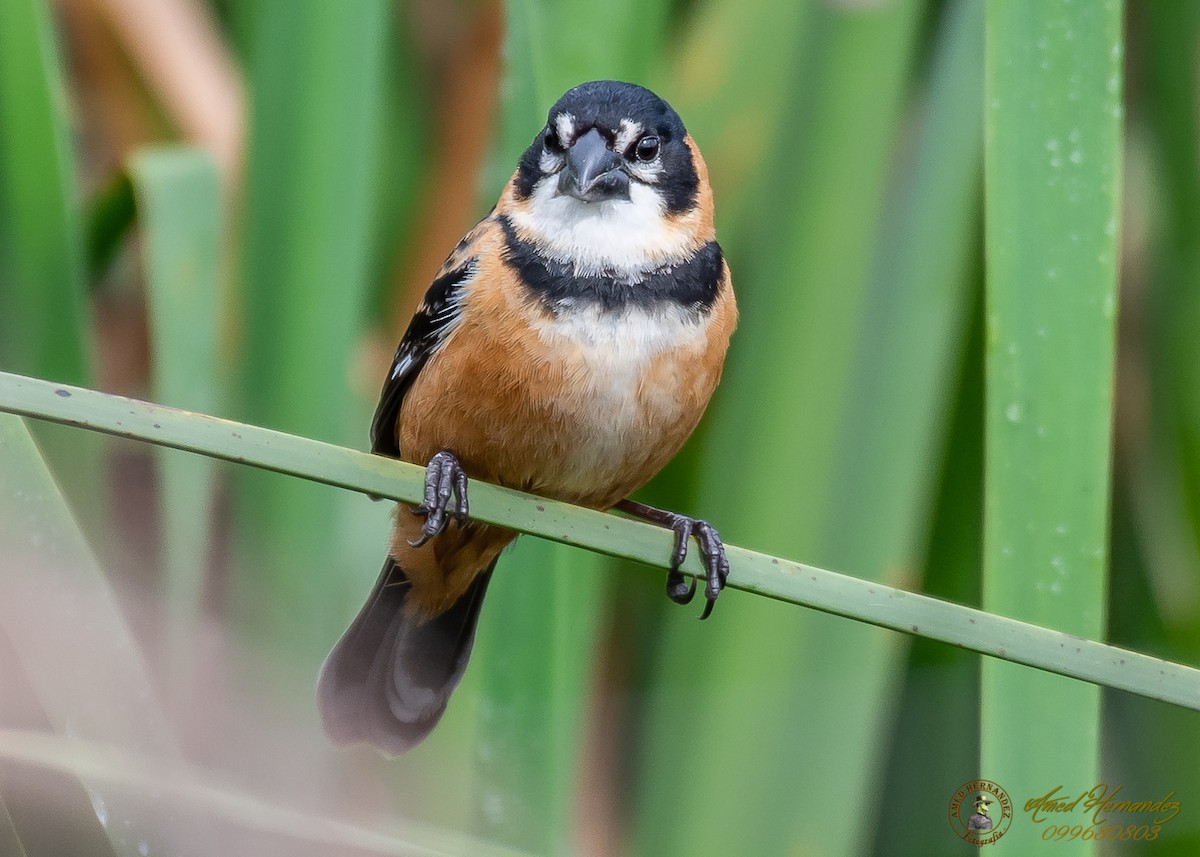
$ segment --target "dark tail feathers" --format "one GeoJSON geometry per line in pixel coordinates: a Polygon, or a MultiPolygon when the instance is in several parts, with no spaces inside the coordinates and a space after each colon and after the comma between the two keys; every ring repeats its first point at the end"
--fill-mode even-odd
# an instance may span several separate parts
{"type": "Polygon", "coordinates": [[[318,681],[318,703],[326,732],[332,741],[341,744],[367,742],[392,755],[407,751],[426,737],[443,715],[449,696],[462,678],[472,647],[481,604],[495,563],[478,575],[464,595],[446,613],[420,623],[401,611],[410,587],[404,573],[389,556],[368,601],[326,659],[318,681]]]}

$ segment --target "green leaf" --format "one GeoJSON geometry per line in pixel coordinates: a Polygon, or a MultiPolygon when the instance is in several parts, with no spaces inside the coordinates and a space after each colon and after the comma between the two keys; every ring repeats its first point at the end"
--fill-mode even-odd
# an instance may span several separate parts
{"type": "MultiPolygon", "coordinates": [[[[370,293],[368,278],[374,198],[372,187],[379,156],[379,126],[388,4],[381,0],[347,3],[300,0],[296,2],[250,2],[235,10],[248,24],[249,141],[244,215],[240,225],[241,354],[235,375],[238,411],[256,422],[339,442],[362,436],[369,417],[350,391],[353,350],[370,293]]],[[[338,572],[344,560],[336,495],[308,484],[242,477],[237,499],[242,548],[233,585],[235,612],[244,630],[273,646],[286,646],[299,654],[294,686],[297,707],[315,666],[345,620],[373,568],[351,577],[338,572]],[[297,568],[311,569],[311,577],[297,581],[297,568]]]]}
{"type": "MultiPolygon", "coordinates": [[[[1141,58],[1142,73],[1130,78],[1126,102],[1139,107],[1130,118],[1125,216],[1124,275],[1134,287],[1123,291],[1119,339],[1139,346],[1123,351],[1118,390],[1118,462],[1114,506],[1110,631],[1113,641],[1176,659],[1200,661],[1200,467],[1200,447],[1197,436],[1200,300],[1200,259],[1195,238],[1200,232],[1200,123],[1196,111],[1200,5],[1184,0],[1131,5],[1127,55],[1141,58]]],[[[1107,693],[1103,697],[1104,777],[1124,785],[1126,793],[1149,794],[1167,784],[1181,795],[1200,795],[1200,720],[1144,700],[1107,693]]],[[[1200,824],[1181,825],[1167,824],[1155,855],[1182,857],[1200,852],[1200,824]]]]}
{"type": "MultiPolygon", "coordinates": [[[[88,357],[94,352],[86,296],[84,237],[65,88],[50,8],[44,0],[3,0],[0,4],[0,350],[0,367],[72,383],[87,383],[91,377],[88,357]]],[[[97,444],[38,425],[33,429],[62,485],[93,538],[107,533],[100,497],[100,458],[97,444]]]]}
{"type": "Polygon", "coordinates": [[[0,3],[0,163],[0,315],[0,364],[11,370],[30,372],[65,382],[82,383],[88,379],[86,356],[91,346],[86,323],[84,261],[81,216],[66,111],[66,97],[48,4],[40,0],[5,0],[0,3]]]}
{"type": "MultiPolygon", "coordinates": [[[[799,2],[761,2],[750,4],[708,2],[699,4],[677,41],[677,59],[666,73],[665,92],[697,142],[707,162],[716,205],[716,222],[721,244],[726,251],[736,251],[741,236],[732,231],[765,227],[765,218],[758,217],[764,198],[771,200],[777,191],[774,175],[763,176],[768,154],[793,114],[796,92],[797,46],[805,44],[807,28],[813,25],[812,4],[799,2]]],[[[735,271],[735,287],[741,276],[735,271]]]]}
{"type": "MultiPolygon", "coordinates": [[[[873,857],[922,857],[943,852],[949,843],[949,828],[940,823],[940,812],[959,785],[978,777],[979,741],[979,659],[970,653],[916,638],[911,648],[901,699],[894,719],[888,768],[878,793],[888,796],[879,808],[873,857]],[[930,818],[929,823],[911,824],[913,818],[930,818]],[[893,831],[904,828],[905,836],[895,836],[893,831]]],[[[923,591],[953,602],[978,605],[981,581],[974,570],[981,554],[982,439],[983,385],[982,327],[982,265],[972,278],[976,298],[955,413],[941,473],[941,486],[928,538],[923,591]]],[[[979,24],[978,36],[982,36],[982,6],[969,0],[958,7],[979,24]]],[[[983,73],[978,50],[975,57],[976,79],[983,73]]]]}
{"type": "Polygon", "coordinates": [[[103,278],[133,226],[136,215],[133,191],[127,175],[122,172],[89,199],[86,216],[88,226],[87,249],[89,280],[94,283],[103,278]]]}
{"type": "MultiPolygon", "coordinates": [[[[986,111],[987,257],[984,574],[984,605],[988,610],[1092,638],[1102,635],[1105,626],[1119,196],[1121,172],[1122,3],[1115,0],[1079,5],[1063,0],[992,0],[987,4],[986,111]]],[[[983,663],[981,774],[1014,794],[1041,795],[1059,783],[1067,793],[1088,790],[1098,781],[1099,691],[993,662],[983,663]]],[[[1038,847],[1041,826],[1015,823],[996,847],[1002,853],[1026,853],[1038,847]]],[[[1091,843],[1060,843],[1062,853],[1092,853],[1091,843]]]]}
{"type": "MultiPolygon", "coordinates": [[[[954,343],[952,324],[962,305],[953,281],[917,283],[917,261],[902,279],[910,298],[925,294],[938,309],[929,338],[918,342],[890,336],[876,342],[891,299],[878,293],[889,258],[874,256],[922,6],[915,1],[863,9],[821,4],[810,7],[785,78],[790,88],[766,168],[745,211],[755,214],[743,235],[734,223],[727,251],[742,315],[697,461],[699,488],[687,509],[713,522],[725,536],[780,554],[833,565],[877,581],[909,562],[923,499],[911,471],[891,462],[920,461],[936,450],[937,403],[954,343]],[[932,372],[911,398],[893,395],[897,377],[905,388],[921,371],[932,372]],[[888,461],[887,474],[862,474],[857,460],[888,461]],[[907,448],[888,434],[893,422],[902,427],[907,448]],[[885,378],[860,383],[872,371],[884,371],[885,378]],[[871,516],[886,511],[880,530],[871,516]]],[[[898,649],[894,638],[732,597],[706,626],[666,617],[651,686],[669,689],[666,703],[652,695],[638,767],[644,785],[635,801],[637,854],[861,852],[865,831],[856,808],[877,758],[898,649]],[[686,787],[700,806],[723,805],[723,812],[664,816],[661,809],[686,787]],[[737,722],[738,730],[697,746],[697,736],[680,725],[701,711],[708,731],[737,722]],[[757,824],[763,815],[796,823],[757,824]],[[801,770],[821,770],[821,778],[799,776],[801,770]]],[[[962,209],[970,171],[946,184],[951,211],[962,209]]],[[[935,265],[951,272],[962,249],[951,241],[935,265]]],[[[924,214],[908,228],[925,228],[924,214]]]]}
{"type": "Polygon", "coordinates": [[[596,665],[610,563],[605,558],[540,539],[524,537],[502,557],[481,620],[473,667],[479,674],[478,725],[474,743],[477,777],[474,800],[478,829],[488,837],[545,854],[571,854],[575,840],[576,786],[583,771],[590,680],[596,665]]]}
{"type": "MultiPolygon", "coordinates": [[[[130,161],[129,169],[143,240],[151,337],[153,389],[158,401],[201,412],[217,411],[220,400],[218,361],[220,285],[220,184],[215,162],[206,153],[176,146],[139,151],[130,161]]],[[[215,461],[161,450],[158,459],[166,614],[165,621],[176,691],[186,690],[192,681],[191,660],[195,650],[197,624],[203,612],[202,593],[212,536],[215,461]]]]}

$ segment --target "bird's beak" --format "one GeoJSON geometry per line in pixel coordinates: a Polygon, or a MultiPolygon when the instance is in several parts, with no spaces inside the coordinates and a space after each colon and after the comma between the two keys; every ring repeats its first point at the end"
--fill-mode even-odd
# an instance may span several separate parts
{"type": "Polygon", "coordinates": [[[609,148],[605,139],[597,129],[593,128],[576,140],[566,153],[566,164],[558,182],[558,193],[569,195],[586,202],[596,202],[604,200],[630,200],[629,177],[623,168],[623,159],[609,148]]]}

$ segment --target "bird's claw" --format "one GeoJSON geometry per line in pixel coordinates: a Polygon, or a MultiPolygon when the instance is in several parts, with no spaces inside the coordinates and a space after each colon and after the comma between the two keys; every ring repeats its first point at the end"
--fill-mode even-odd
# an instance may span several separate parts
{"type": "Polygon", "coordinates": [[[683,575],[679,569],[686,558],[689,539],[694,537],[700,550],[706,580],[705,595],[706,602],[699,619],[704,620],[710,615],[718,597],[725,586],[729,572],[729,564],[722,541],[716,528],[705,521],[680,515],[674,515],[675,520],[669,524],[676,534],[676,541],[667,582],[667,594],[675,603],[685,604],[691,601],[697,585],[697,578],[693,576],[690,587],[684,592],[683,585],[683,575]]]}
{"type": "Polygon", "coordinates": [[[432,457],[426,468],[424,501],[421,505],[409,507],[413,514],[425,517],[420,538],[408,542],[414,547],[420,547],[445,530],[451,519],[463,527],[468,519],[467,476],[454,454],[448,451],[440,451],[432,457]]]}
{"type": "Polygon", "coordinates": [[[723,543],[716,529],[706,521],[655,508],[630,500],[624,500],[617,504],[617,508],[628,513],[670,528],[675,534],[675,542],[666,583],[666,595],[676,604],[688,604],[694,598],[698,577],[692,576],[689,584],[684,573],[680,570],[686,558],[689,541],[694,537],[700,549],[706,580],[705,595],[706,601],[700,619],[705,619],[710,615],[717,599],[726,584],[730,568],[723,543]]]}

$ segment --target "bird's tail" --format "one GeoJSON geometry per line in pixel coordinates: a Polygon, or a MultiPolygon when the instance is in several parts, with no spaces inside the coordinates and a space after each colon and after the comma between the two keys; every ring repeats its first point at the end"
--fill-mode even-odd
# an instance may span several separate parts
{"type": "Polygon", "coordinates": [[[479,612],[495,562],[475,578],[470,587],[449,610],[431,619],[417,619],[402,609],[411,586],[402,569],[389,557],[366,604],[326,659],[318,681],[318,703],[326,732],[332,741],[341,744],[367,742],[394,756],[411,748],[427,736],[442,716],[450,695],[463,676],[473,644],[479,612]]]}

